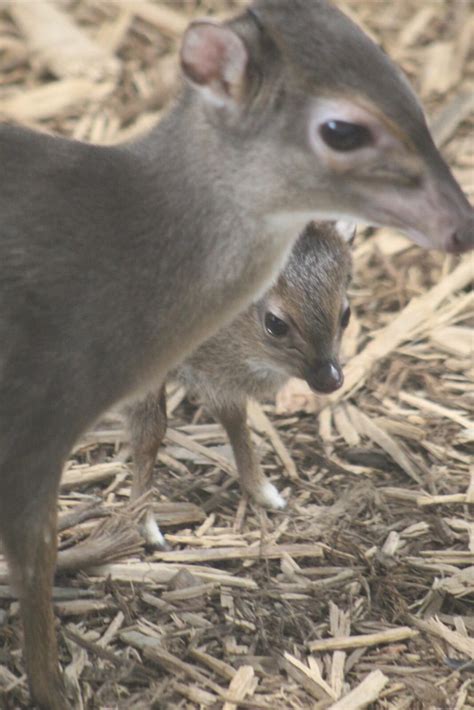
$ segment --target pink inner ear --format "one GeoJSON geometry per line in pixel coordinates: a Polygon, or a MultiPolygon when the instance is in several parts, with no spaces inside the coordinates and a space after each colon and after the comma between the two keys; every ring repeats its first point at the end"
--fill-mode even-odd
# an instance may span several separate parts
{"type": "Polygon", "coordinates": [[[182,60],[191,75],[191,77],[196,83],[205,85],[211,83],[220,73],[220,69],[225,53],[225,47],[220,43],[213,44],[206,42],[205,37],[199,37],[192,55],[188,60],[183,50],[182,60]]]}
{"type": "Polygon", "coordinates": [[[192,24],[185,33],[181,50],[181,62],[184,73],[193,82],[202,86],[208,86],[217,81],[220,85],[225,86],[230,83],[236,83],[243,78],[247,59],[247,53],[245,47],[239,37],[231,30],[225,27],[206,22],[192,24]]]}

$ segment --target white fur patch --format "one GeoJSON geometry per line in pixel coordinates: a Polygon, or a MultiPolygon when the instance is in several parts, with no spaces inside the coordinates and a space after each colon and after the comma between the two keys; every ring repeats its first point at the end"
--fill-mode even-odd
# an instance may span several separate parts
{"type": "Polygon", "coordinates": [[[285,508],[287,504],[274,485],[267,481],[263,485],[254,495],[255,500],[261,505],[273,509],[281,509],[285,508]]]}
{"type": "Polygon", "coordinates": [[[159,528],[152,512],[148,511],[146,515],[145,521],[143,527],[142,533],[148,545],[155,547],[162,548],[166,547],[166,541],[159,528]]]}
{"type": "Polygon", "coordinates": [[[354,239],[356,232],[357,227],[355,223],[350,221],[344,220],[337,220],[335,226],[336,230],[345,242],[350,242],[354,239]]]}

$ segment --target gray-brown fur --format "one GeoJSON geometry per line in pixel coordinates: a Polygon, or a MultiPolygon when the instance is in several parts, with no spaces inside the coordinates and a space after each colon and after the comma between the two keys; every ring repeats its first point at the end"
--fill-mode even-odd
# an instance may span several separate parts
{"type": "Polygon", "coordinates": [[[197,22],[186,32],[180,56],[188,83],[168,116],[141,140],[124,146],[101,147],[44,135],[17,127],[0,127],[0,457],[0,532],[18,594],[24,622],[27,668],[33,695],[40,707],[61,710],[67,705],[60,684],[50,601],[54,566],[55,504],[62,465],[76,438],[110,405],[162,383],[167,371],[267,288],[282,265],[298,232],[310,218],[345,217],[400,227],[426,246],[462,250],[473,246],[472,210],[432,143],[417,102],[397,70],[348,19],[323,0],[257,0],[257,17],[247,13],[221,27],[197,22]],[[316,124],[330,110],[328,117],[369,121],[374,140],[370,148],[337,155],[321,144],[316,124]]]}
{"type": "Polygon", "coordinates": [[[194,389],[213,407],[214,400],[221,402],[227,397],[233,402],[240,395],[260,399],[273,395],[291,375],[312,382],[312,376],[324,362],[333,361],[338,364],[339,341],[341,334],[341,317],[347,305],[346,291],[351,275],[350,248],[339,235],[333,223],[311,223],[295,243],[288,262],[275,284],[263,297],[202,345],[178,368],[179,376],[190,390],[194,389]],[[269,311],[274,312],[292,326],[287,337],[276,338],[265,333],[264,316],[269,311]]]}
{"type": "MultiPolygon", "coordinates": [[[[186,386],[189,392],[198,397],[225,429],[231,442],[242,487],[258,503],[274,508],[281,508],[285,504],[275,487],[265,479],[252,445],[250,433],[246,423],[247,398],[263,399],[270,397],[292,376],[303,378],[317,390],[317,373],[329,362],[339,372],[339,348],[342,332],[347,323],[347,302],[346,291],[351,275],[350,249],[338,233],[335,225],[330,223],[311,223],[295,243],[287,265],[275,284],[263,297],[202,345],[180,365],[175,374],[186,386]],[[265,317],[267,313],[276,314],[289,326],[288,334],[282,337],[271,336],[265,328],[265,317]]],[[[152,486],[153,470],[157,452],[166,431],[166,406],[164,389],[155,396],[150,394],[128,412],[135,469],[132,497],[136,498],[148,492],[152,486]]],[[[149,513],[143,529],[149,544],[163,544],[163,540],[149,513]]],[[[335,390],[342,382],[342,377],[331,386],[335,390]]]]}

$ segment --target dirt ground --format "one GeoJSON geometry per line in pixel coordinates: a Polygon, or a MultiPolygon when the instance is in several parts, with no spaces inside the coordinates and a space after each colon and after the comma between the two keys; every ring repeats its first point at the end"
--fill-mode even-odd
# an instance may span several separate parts
{"type": "MultiPolygon", "coordinates": [[[[282,513],[266,513],[241,497],[223,430],[173,382],[169,387],[170,428],[156,467],[156,515],[172,549],[165,552],[146,552],[136,529],[140,511],[128,509],[131,475],[127,437],[119,414],[111,413],[80,441],[65,471],[60,500],[60,561],[55,598],[61,643],[61,659],[70,689],[83,708],[190,708],[353,709],[366,706],[379,710],[474,708],[474,475],[472,471],[472,335],[472,259],[425,252],[390,230],[359,232],[354,249],[355,275],[350,294],[353,317],[345,342],[346,385],[329,400],[315,399],[293,383],[275,402],[252,406],[250,418],[265,471],[290,502],[282,513]],[[68,552],[80,543],[92,558],[87,569],[70,570],[68,552]]],[[[139,134],[158,120],[176,88],[176,52],[181,34],[192,16],[227,12],[243,3],[220,0],[145,1],[59,0],[55,3],[14,0],[0,3],[0,118],[94,142],[116,142],[139,134]]],[[[337,0],[404,68],[423,100],[436,140],[470,198],[474,202],[474,9],[468,0],[337,0]]],[[[28,708],[17,605],[6,585],[6,565],[0,560],[0,708],[28,708]]]]}

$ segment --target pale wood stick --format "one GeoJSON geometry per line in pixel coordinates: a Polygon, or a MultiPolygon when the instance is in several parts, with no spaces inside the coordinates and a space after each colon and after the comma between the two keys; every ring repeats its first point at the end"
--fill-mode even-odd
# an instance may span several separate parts
{"type": "Polygon", "coordinates": [[[189,24],[189,20],[183,13],[176,11],[169,7],[153,4],[146,0],[120,0],[120,4],[136,16],[155,26],[161,33],[171,38],[179,38],[184,32],[189,24]]]}
{"type": "Polygon", "coordinates": [[[367,646],[372,646],[391,643],[409,639],[418,635],[417,631],[405,626],[391,629],[375,633],[325,639],[314,641],[308,644],[310,650],[319,652],[343,649],[359,648],[367,646]]]}
{"type": "Polygon", "coordinates": [[[237,473],[235,467],[224,457],[216,452],[210,447],[206,447],[199,443],[189,436],[170,428],[168,428],[165,439],[194,453],[196,453],[206,458],[211,462],[216,464],[233,478],[237,478],[237,473]]]}
{"type": "Polygon", "coordinates": [[[459,504],[464,504],[473,503],[474,501],[468,499],[467,493],[465,494],[456,494],[436,495],[430,496],[426,495],[417,497],[416,502],[419,507],[436,505],[459,504]]]}
{"type": "Polygon", "coordinates": [[[86,102],[99,102],[108,96],[114,88],[113,82],[95,83],[89,79],[81,77],[74,77],[60,80],[23,91],[13,96],[1,96],[0,116],[6,117],[22,123],[47,119],[55,117],[72,108],[82,105],[86,102]]]}
{"type": "MultiPolygon", "coordinates": [[[[255,672],[252,666],[248,665],[243,665],[235,672],[234,676],[229,685],[227,695],[233,697],[238,701],[244,699],[247,694],[252,695],[258,682],[255,678],[255,672]]],[[[238,703],[226,700],[223,707],[223,710],[236,710],[238,703]]]]}
{"type": "Polygon", "coordinates": [[[121,632],[120,636],[121,640],[130,645],[140,649],[147,658],[168,670],[174,673],[183,673],[202,685],[209,688],[221,695],[225,693],[224,689],[207,677],[193,666],[161,647],[161,639],[147,636],[135,630],[121,632]]]}
{"type": "Polygon", "coordinates": [[[113,462],[81,467],[75,467],[65,471],[62,477],[60,486],[62,490],[76,489],[79,486],[89,485],[99,483],[107,480],[123,473],[131,474],[130,469],[124,464],[117,462],[113,462]]]}
{"type": "Polygon", "coordinates": [[[168,562],[199,562],[218,561],[236,559],[273,559],[282,557],[285,552],[293,557],[316,557],[321,558],[323,555],[323,548],[319,544],[307,543],[296,543],[283,545],[272,544],[268,545],[257,545],[250,547],[234,547],[207,549],[191,549],[168,551],[155,551],[153,558],[168,562]]]}
{"type": "Polygon", "coordinates": [[[74,21],[71,15],[64,12],[56,5],[48,0],[43,0],[39,2],[12,2],[7,6],[10,14],[25,36],[28,44],[35,54],[35,58],[55,76],[59,78],[65,78],[81,76],[95,80],[103,79],[104,76],[115,77],[119,70],[119,61],[103,47],[94,42],[74,21]]]}
{"type": "Polygon", "coordinates": [[[352,405],[348,404],[347,409],[353,424],[360,434],[364,434],[386,451],[395,462],[415,481],[420,485],[423,485],[422,478],[408,456],[397,441],[373,421],[359,409],[352,405]]]}
{"type": "Polygon", "coordinates": [[[298,479],[298,473],[294,462],[280,437],[278,432],[269,419],[258,402],[250,400],[247,409],[250,422],[260,433],[265,433],[268,437],[274,449],[285,469],[289,478],[293,480],[298,479]]]}
{"type": "Polygon", "coordinates": [[[466,428],[467,429],[473,429],[473,421],[468,418],[461,415],[456,411],[438,404],[422,397],[405,392],[399,392],[399,399],[419,409],[424,409],[444,417],[448,418],[466,428]]]}
{"type": "MultiPolygon", "coordinates": [[[[182,569],[186,569],[203,581],[235,587],[250,589],[255,589],[259,587],[254,580],[242,577],[206,566],[160,563],[130,562],[128,563],[116,563],[94,567],[89,570],[90,576],[107,577],[117,580],[130,582],[141,583],[167,584],[182,569]]],[[[0,562],[0,579],[1,581],[3,568],[6,573],[6,563],[4,568],[0,562]]]]}
{"type": "Polygon", "coordinates": [[[196,704],[200,707],[204,706],[217,707],[219,701],[219,697],[196,686],[182,683],[175,680],[173,683],[173,689],[180,693],[184,697],[196,704]]]}
{"type": "Polygon", "coordinates": [[[377,362],[395,350],[400,344],[413,338],[418,331],[426,328],[426,322],[436,310],[441,302],[450,295],[462,289],[471,283],[473,277],[472,256],[466,256],[454,271],[450,273],[423,295],[413,299],[409,303],[391,323],[379,331],[364,349],[348,363],[345,369],[345,382],[339,390],[328,397],[329,402],[333,404],[362,387],[377,362]]]}
{"type": "Polygon", "coordinates": [[[330,706],[329,710],[360,710],[376,700],[387,683],[389,678],[383,674],[380,670],[375,670],[368,675],[360,684],[343,698],[334,704],[330,706]]]}
{"type": "Polygon", "coordinates": [[[229,681],[232,680],[235,674],[235,670],[231,665],[204,652],[198,649],[189,649],[189,655],[208,667],[218,675],[229,681]]]}
{"type": "Polygon", "coordinates": [[[474,639],[461,635],[459,632],[451,630],[436,617],[432,618],[427,621],[419,619],[415,617],[410,617],[413,624],[426,633],[437,636],[445,641],[451,646],[472,660],[474,659],[474,639]]]}
{"type": "Polygon", "coordinates": [[[287,652],[285,652],[282,659],[282,665],[288,674],[301,685],[313,697],[317,700],[335,700],[337,697],[331,687],[322,677],[317,666],[310,668],[294,656],[287,652]]]}

